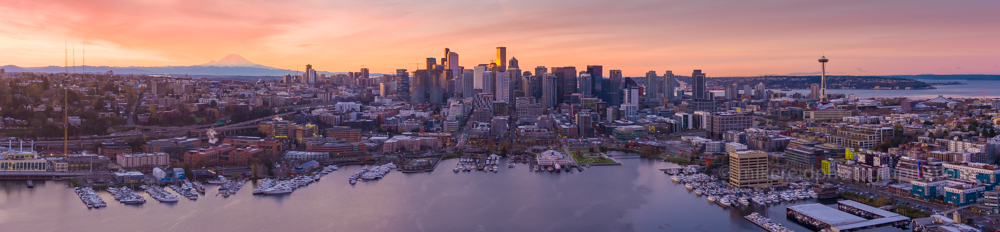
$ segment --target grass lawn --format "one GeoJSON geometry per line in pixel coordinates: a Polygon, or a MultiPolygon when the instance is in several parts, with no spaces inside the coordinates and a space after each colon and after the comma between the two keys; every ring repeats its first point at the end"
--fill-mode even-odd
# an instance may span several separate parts
{"type": "Polygon", "coordinates": [[[615,164],[615,162],[611,159],[605,158],[602,160],[600,156],[585,156],[574,154],[573,155],[579,165],[588,164],[615,164]]]}

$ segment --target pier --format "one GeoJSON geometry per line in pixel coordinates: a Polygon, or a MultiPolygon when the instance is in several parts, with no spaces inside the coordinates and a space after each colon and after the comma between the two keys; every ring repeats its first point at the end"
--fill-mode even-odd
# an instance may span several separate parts
{"type": "Polygon", "coordinates": [[[788,207],[786,213],[788,218],[804,226],[817,230],[828,229],[835,232],[844,232],[857,231],[889,226],[895,226],[897,227],[909,225],[910,218],[901,215],[856,202],[847,200],[838,202],[838,206],[841,210],[826,206],[818,203],[797,205],[788,207]]]}
{"type": "Polygon", "coordinates": [[[8,171],[6,172],[0,172],[0,180],[46,180],[60,178],[69,178],[83,176],[89,173],[63,172],[37,171],[8,171]]]}
{"type": "Polygon", "coordinates": [[[754,212],[749,215],[743,217],[753,223],[770,232],[791,232],[794,230],[789,229],[778,223],[774,222],[770,219],[759,214],[754,212]]]}

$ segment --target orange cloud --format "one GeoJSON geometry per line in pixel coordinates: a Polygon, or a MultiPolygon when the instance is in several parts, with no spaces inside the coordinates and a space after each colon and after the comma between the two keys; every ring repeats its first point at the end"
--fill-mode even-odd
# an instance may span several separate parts
{"type": "Polygon", "coordinates": [[[398,68],[414,69],[409,63],[421,62],[427,57],[440,57],[445,46],[460,54],[463,67],[491,62],[494,46],[508,46],[508,56],[516,56],[525,70],[535,66],[604,65],[605,69],[620,69],[629,76],[639,76],[649,70],[685,74],[700,68],[715,76],[777,74],[816,71],[816,58],[824,54],[831,58],[829,68],[838,73],[864,75],[935,73],[1000,73],[1000,46],[995,45],[1000,24],[990,11],[1000,6],[1000,2],[986,1],[955,3],[935,1],[781,1],[777,0],[720,2],[702,1],[552,1],[506,0],[495,2],[449,0],[435,1],[248,1],[226,0],[122,1],[0,0],[0,63],[27,66],[62,65],[63,41],[79,44],[87,42],[88,65],[196,65],[234,52],[260,64],[289,69],[309,63],[324,71],[353,71],[365,65],[374,72],[391,73],[398,68]]]}

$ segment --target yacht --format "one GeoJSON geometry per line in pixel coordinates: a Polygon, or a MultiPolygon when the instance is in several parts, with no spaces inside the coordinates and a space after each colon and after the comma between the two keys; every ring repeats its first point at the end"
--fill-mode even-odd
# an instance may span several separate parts
{"type": "Polygon", "coordinates": [[[745,195],[744,197],[740,197],[739,202],[741,203],[739,204],[745,205],[749,205],[749,201],[747,197],[745,195]]]}
{"type": "Polygon", "coordinates": [[[225,176],[219,175],[219,178],[215,180],[211,180],[207,181],[207,183],[212,184],[224,184],[229,181],[224,177],[225,176]]]}
{"type": "Polygon", "coordinates": [[[294,190],[288,186],[280,185],[265,191],[264,194],[269,195],[283,194],[288,193],[290,193],[294,190]]]}
{"type": "Polygon", "coordinates": [[[726,197],[722,197],[717,201],[722,205],[727,207],[732,205],[731,204],[730,200],[726,197]]]}
{"type": "Polygon", "coordinates": [[[461,167],[457,165],[456,166],[453,170],[456,174],[457,173],[461,171],[461,167]]]}
{"type": "Polygon", "coordinates": [[[709,195],[707,198],[708,201],[711,202],[715,202],[716,200],[716,196],[712,195],[709,195]]]}
{"type": "Polygon", "coordinates": [[[701,190],[702,189],[697,189],[694,191],[697,196],[701,196],[703,194],[701,190]]]}

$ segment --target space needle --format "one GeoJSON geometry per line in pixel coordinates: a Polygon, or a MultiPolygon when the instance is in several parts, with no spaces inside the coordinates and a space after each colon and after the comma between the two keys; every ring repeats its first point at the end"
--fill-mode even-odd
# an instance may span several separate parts
{"type": "Polygon", "coordinates": [[[820,102],[827,102],[827,96],[825,93],[826,88],[825,73],[825,65],[828,61],[828,59],[823,56],[818,60],[821,63],[822,67],[821,81],[820,98],[820,102]]]}

